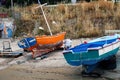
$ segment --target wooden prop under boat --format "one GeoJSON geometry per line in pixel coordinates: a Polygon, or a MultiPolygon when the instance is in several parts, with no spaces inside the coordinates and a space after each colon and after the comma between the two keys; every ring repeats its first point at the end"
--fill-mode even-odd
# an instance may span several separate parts
{"type": "Polygon", "coordinates": [[[48,52],[49,52],[55,49],[59,48],[63,45],[63,41],[65,37],[66,32],[63,32],[58,34],[50,36],[45,35],[41,36],[31,37],[25,38],[19,41],[18,44],[19,47],[33,52],[33,57],[36,57],[48,52]]]}

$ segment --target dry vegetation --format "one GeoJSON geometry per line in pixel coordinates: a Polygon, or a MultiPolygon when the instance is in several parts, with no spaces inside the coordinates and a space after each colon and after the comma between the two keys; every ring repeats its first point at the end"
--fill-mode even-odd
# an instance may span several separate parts
{"type": "MultiPolygon", "coordinates": [[[[71,38],[89,37],[100,36],[104,34],[104,30],[115,29],[120,29],[119,27],[120,23],[120,4],[114,5],[114,3],[100,0],[101,1],[86,3],[87,2],[79,3],[75,4],[77,5],[72,5],[60,4],[57,6],[51,6],[43,7],[49,23],[53,34],[54,34],[65,31],[67,32],[66,37],[71,38]],[[53,23],[53,21],[55,22],[57,23],[53,23]]],[[[21,13],[21,18],[18,22],[18,19],[16,23],[20,25],[17,25],[18,30],[16,34],[16,35],[20,35],[17,33],[25,32],[33,35],[33,33],[32,33],[35,26],[35,22],[37,21],[37,23],[45,29],[44,32],[44,34],[49,34],[49,32],[41,11],[40,9],[36,9],[34,8],[38,5],[35,4],[28,7],[22,8],[15,8],[15,12],[16,11],[21,13]]],[[[41,34],[40,32],[39,34],[41,34]]]]}

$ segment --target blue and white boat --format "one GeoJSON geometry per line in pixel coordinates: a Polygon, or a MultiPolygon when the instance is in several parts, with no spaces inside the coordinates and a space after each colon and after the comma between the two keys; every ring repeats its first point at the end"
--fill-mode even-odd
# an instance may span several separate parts
{"type": "Polygon", "coordinates": [[[83,43],[67,50],[64,50],[63,53],[65,60],[66,58],[67,63],[73,66],[88,65],[93,65],[112,56],[116,54],[118,52],[120,45],[120,35],[116,34],[114,35],[101,37],[93,40],[87,43],[83,43]]]}

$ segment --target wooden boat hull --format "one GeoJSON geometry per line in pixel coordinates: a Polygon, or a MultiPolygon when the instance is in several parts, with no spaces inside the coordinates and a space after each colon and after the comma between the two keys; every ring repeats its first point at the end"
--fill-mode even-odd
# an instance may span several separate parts
{"type": "Polygon", "coordinates": [[[30,50],[30,51],[35,48],[39,45],[39,46],[43,46],[53,44],[55,44],[59,42],[64,40],[65,36],[66,33],[64,32],[56,35],[50,36],[43,35],[43,36],[30,37],[26,38],[25,38],[21,40],[18,42],[18,46],[21,48],[30,50]]]}
{"type": "Polygon", "coordinates": [[[67,33],[63,32],[61,33],[56,35],[50,36],[45,36],[47,35],[33,37],[27,38],[25,38],[19,41],[18,44],[19,47],[29,51],[32,51],[34,56],[35,56],[35,51],[32,50],[35,48],[40,51],[39,52],[40,54],[43,54],[43,51],[45,53],[53,50],[59,48],[63,45],[63,41],[65,37],[65,34],[67,33]],[[42,53],[41,52],[40,50],[42,50],[42,53]]]}
{"type": "Polygon", "coordinates": [[[48,53],[49,52],[50,52],[59,48],[63,45],[63,41],[59,41],[59,42],[53,44],[39,45],[35,48],[32,50],[33,54],[32,56],[33,58],[41,56],[48,53]]]}
{"type": "Polygon", "coordinates": [[[117,41],[116,41],[109,45],[101,47],[95,49],[94,47],[92,50],[92,48],[85,52],[73,52],[72,50],[64,51],[63,53],[65,60],[66,58],[67,63],[73,66],[86,65],[92,65],[97,63],[103,60],[107,59],[113,55],[114,55],[118,52],[120,45],[120,40],[119,40],[117,41]]]}
{"type": "Polygon", "coordinates": [[[65,34],[67,33],[64,32],[56,35],[50,36],[42,35],[44,36],[37,36],[35,37],[37,42],[37,44],[43,45],[50,44],[54,44],[63,40],[64,40],[65,34]]]}
{"type": "Polygon", "coordinates": [[[25,38],[19,41],[18,44],[19,47],[24,49],[28,49],[28,50],[33,47],[34,48],[37,44],[36,39],[33,37],[27,37],[29,38],[25,38]]]}

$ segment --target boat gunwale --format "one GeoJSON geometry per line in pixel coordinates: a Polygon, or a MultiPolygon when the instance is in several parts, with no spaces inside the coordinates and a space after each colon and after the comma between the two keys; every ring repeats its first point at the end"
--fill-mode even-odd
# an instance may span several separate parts
{"type": "Polygon", "coordinates": [[[103,44],[103,47],[95,48],[88,48],[88,52],[90,50],[97,50],[105,48],[118,43],[119,41],[120,43],[120,40],[113,42],[110,44],[104,46],[103,44]]]}
{"type": "Polygon", "coordinates": [[[110,44],[106,45],[102,47],[92,48],[88,48],[88,50],[86,51],[77,52],[73,52],[73,50],[67,50],[63,51],[63,54],[66,54],[70,52],[73,54],[80,53],[82,53],[95,50],[99,50],[110,46],[118,43],[119,42],[120,42],[119,38],[118,40],[113,42],[110,44]]]}

